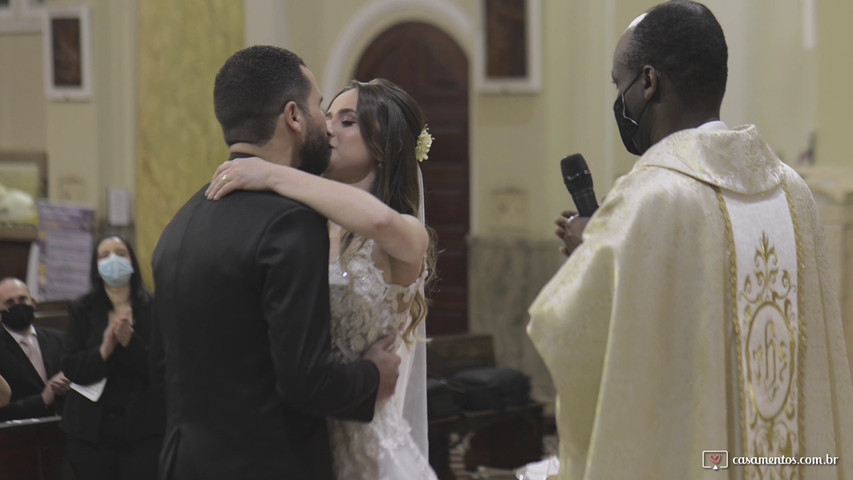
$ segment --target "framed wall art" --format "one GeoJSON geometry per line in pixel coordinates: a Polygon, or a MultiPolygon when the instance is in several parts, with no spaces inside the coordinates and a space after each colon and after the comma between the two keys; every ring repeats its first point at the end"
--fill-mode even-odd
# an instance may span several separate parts
{"type": "Polygon", "coordinates": [[[541,0],[481,0],[481,26],[478,47],[476,79],[479,93],[520,94],[538,93],[541,88],[541,0]]]}
{"type": "Polygon", "coordinates": [[[89,12],[86,6],[47,8],[44,15],[44,54],[46,95],[48,99],[59,101],[89,101],[92,95],[89,12]]]}

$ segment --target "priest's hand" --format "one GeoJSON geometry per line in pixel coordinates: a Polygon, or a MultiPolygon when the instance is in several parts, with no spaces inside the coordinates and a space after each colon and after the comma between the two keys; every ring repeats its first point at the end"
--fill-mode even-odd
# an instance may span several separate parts
{"type": "Polygon", "coordinates": [[[554,220],[558,228],[555,231],[555,235],[565,244],[558,249],[567,257],[582,243],[582,234],[590,217],[579,217],[577,212],[567,210],[560,213],[562,215],[554,220]]]}

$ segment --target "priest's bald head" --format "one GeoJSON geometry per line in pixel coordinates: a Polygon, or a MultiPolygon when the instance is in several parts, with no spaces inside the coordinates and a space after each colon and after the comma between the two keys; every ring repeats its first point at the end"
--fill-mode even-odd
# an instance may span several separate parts
{"type": "Polygon", "coordinates": [[[622,139],[629,152],[640,155],[665,136],[679,130],[696,127],[708,121],[718,119],[727,79],[727,44],[721,27],[708,7],[692,1],[674,0],[657,5],[634,20],[621,37],[614,52],[612,76],[618,91],[614,112],[622,139]]]}

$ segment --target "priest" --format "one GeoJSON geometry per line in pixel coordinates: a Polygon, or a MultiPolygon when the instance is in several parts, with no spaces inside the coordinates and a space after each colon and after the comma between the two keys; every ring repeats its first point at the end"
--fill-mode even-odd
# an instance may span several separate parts
{"type": "Polygon", "coordinates": [[[640,157],[632,170],[618,181],[587,225],[580,245],[532,303],[528,333],[547,366],[557,389],[560,480],[641,478],[672,479],[714,479],[775,478],[853,479],[853,396],[836,291],[815,203],[804,181],[775,155],[753,125],[731,128],[719,120],[727,75],[727,47],[722,29],[713,14],[702,4],[678,0],[659,4],[634,20],[619,40],[614,53],[612,75],[617,92],[614,114],[625,148],[640,157]],[[818,458],[834,465],[812,466],[818,458]]]}

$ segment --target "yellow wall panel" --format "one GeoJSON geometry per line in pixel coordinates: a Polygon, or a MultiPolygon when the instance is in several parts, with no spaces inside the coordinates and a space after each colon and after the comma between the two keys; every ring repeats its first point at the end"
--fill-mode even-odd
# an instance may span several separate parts
{"type": "Polygon", "coordinates": [[[139,3],[136,190],[137,194],[137,252],[146,283],[152,285],[150,259],[162,230],[185,201],[208,181],[216,166],[227,158],[227,149],[213,111],[212,94],[215,74],[230,55],[244,45],[243,3],[231,0],[147,0],[139,3]]]}

